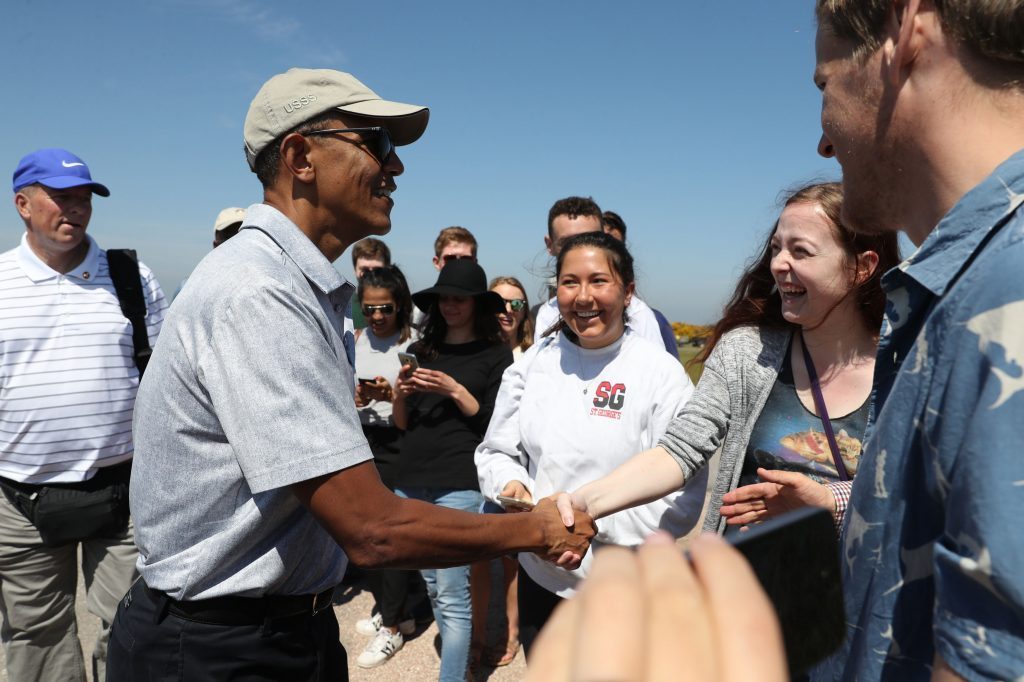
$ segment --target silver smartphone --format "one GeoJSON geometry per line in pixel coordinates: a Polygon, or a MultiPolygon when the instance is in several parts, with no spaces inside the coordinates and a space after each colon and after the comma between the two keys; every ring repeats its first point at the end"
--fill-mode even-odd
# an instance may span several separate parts
{"type": "Polygon", "coordinates": [[[399,352],[398,355],[399,360],[402,367],[407,365],[410,366],[410,372],[419,369],[419,365],[418,360],[415,354],[404,352],[399,352]]]}
{"type": "Polygon", "coordinates": [[[511,509],[527,511],[534,509],[535,504],[529,500],[501,495],[497,495],[495,499],[504,509],[509,510],[511,509]]]}

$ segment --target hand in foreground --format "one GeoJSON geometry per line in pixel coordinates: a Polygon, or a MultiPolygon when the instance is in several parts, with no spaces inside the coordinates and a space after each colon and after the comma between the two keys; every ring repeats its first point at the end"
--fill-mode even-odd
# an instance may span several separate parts
{"type": "MultiPolygon", "coordinates": [[[[506,484],[500,493],[500,495],[524,500],[532,502],[533,500],[532,495],[523,483],[517,480],[512,480],[506,484]]],[[[507,513],[521,513],[528,510],[512,507],[505,507],[504,510],[507,513]]]]}
{"type": "Polygon", "coordinates": [[[758,523],[791,510],[807,506],[815,506],[824,508],[834,513],[836,500],[828,488],[799,473],[758,468],[757,473],[762,482],[740,487],[723,496],[723,505],[720,509],[721,515],[727,519],[727,524],[732,525],[758,523]]]}
{"type": "Polygon", "coordinates": [[[550,498],[541,499],[529,514],[538,516],[547,550],[538,553],[542,558],[568,570],[573,570],[578,568],[590,545],[590,540],[596,533],[596,527],[590,516],[582,513],[576,515],[576,522],[570,527],[565,526],[557,509],[550,498]]]}
{"type": "Polygon", "coordinates": [[[774,610],[743,557],[715,535],[705,535],[691,543],[692,567],[667,534],[657,533],[636,551],[607,546],[594,560],[592,570],[575,597],[560,604],[544,627],[531,653],[526,680],[561,682],[571,680],[619,680],[639,682],[670,679],[687,681],[752,680],[779,682],[788,679],[781,633],[774,610]]]}

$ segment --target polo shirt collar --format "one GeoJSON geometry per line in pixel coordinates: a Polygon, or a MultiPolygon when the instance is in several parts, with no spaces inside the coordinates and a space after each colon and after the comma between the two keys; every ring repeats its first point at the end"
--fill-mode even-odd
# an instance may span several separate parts
{"type": "MultiPolygon", "coordinates": [[[[60,273],[50,267],[38,257],[28,244],[27,233],[22,235],[21,241],[18,251],[18,258],[19,264],[26,276],[35,283],[58,277],[60,273]]],[[[85,237],[89,245],[87,253],[82,262],[77,267],[62,276],[84,282],[93,281],[98,273],[100,248],[88,233],[85,237]]]]}
{"type": "Polygon", "coordinates": [[[958,275],[962,265],[979,249],[989,233],[1024,204],[1024,150],[1021,150],[999,165],[991,175],[964,195],[942,219],[916,252],[883,278],[883,286],[888,292],[899,287],[904,276],[913,279],[937,296],[942,296],[950,284],[958,275]]]}
{"type": "Polygon", "coordinates": [[[332,263],[294,223],[276,208],[262,203],[257,203],[246,209],[246,216],[241,229],[251,227],[260,229],[270,236],[303,273],[305,277],[323,293],[328,294],[345,286],[352,286],[334,267],[332,263]]]}

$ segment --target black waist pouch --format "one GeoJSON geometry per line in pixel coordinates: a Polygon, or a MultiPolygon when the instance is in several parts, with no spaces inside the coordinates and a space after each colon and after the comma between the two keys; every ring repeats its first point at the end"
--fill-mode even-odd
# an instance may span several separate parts
{"type": "Polygon", "coordinates": [[[89,480],[78,483],[43,485],[33,485],[0,479],[0,484],[6,497],[36,528],[45,546],[54,547],[97,537],[121,534],[127,529],[129,514],[128,493],[131,469],[130,461],[101,469],[89,480]]]}

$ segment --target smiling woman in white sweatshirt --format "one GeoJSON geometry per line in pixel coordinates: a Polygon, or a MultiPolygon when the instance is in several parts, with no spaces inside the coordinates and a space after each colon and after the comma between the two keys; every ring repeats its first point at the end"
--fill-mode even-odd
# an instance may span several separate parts
{"type": "MultiPolygon", "coordinates": [[[[557,296],[562,322],[557,330],[544,338],[505,372],[487,434],[474,455],[482,493],[491,500],[500,495],[534,500],[569,489],[610,472],[636,451],[653,447],[694,389],[681,364],[649,341],[628,331],[623,314],[635,289],[631,255],[620,242],[602,233],[586,233],[574,237],[565,243],[557,262],[557,296]]],[[[660,527],[679,537],[693,527],[699,519],[707,481],[694,480],[686,490],[603,519],[595,544],[635,545],[660,527]]],[[[588,554],[579,570],[568,571],[523,553],[519,592],[520,638],[528,654],[534,638],[560,599],[570,596],[587,571],[593,554],[588,554]]]]}

